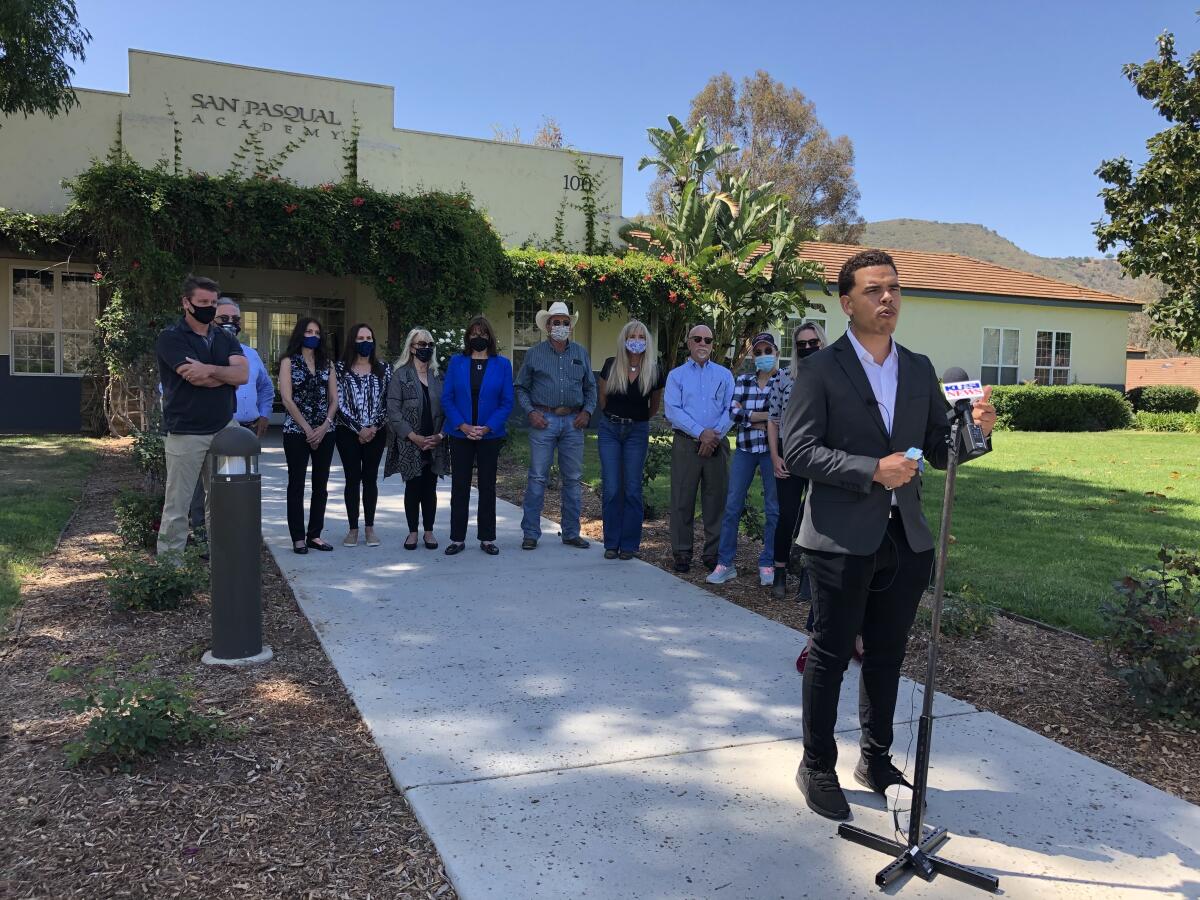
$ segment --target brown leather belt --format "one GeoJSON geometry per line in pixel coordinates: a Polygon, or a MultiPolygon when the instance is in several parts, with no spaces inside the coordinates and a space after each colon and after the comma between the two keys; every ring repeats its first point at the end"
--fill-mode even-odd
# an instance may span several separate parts
{"type": "Polygon", "coordinates": [[[535,405],[534,410],[541,412],[561,416],[577,414],[582,411],[582,407],[569,407],[565,406],[552,408],[547,406],[535,405]]]}

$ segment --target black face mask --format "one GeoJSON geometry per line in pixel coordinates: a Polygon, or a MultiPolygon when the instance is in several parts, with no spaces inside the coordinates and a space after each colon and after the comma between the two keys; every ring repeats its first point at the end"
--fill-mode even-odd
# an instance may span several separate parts
{"type": "Polygon", "coordinates": [[[414,350],[414,355],[418,360],[426,363],[430,361],[433,355],[433,348],[427,347],[421,347],[414,350]]]}
{"type": "Polygon", "coordinates": [[[795,354],[796,358],[801,359],[808,357],[815,353],[819,352],[819,348],[804,347],[802,348],[796,348],[795,354]]]}
{"type": "Polygon", "coordinates": [[[488,338],[481,336],[476,336],[469,339],[469,346],[473,351],[480,352],[487,350],[489,346],[489,342],[488,338]]]}
{"type": "Polygon", "coordinates": [[[216,306],[204,306],[198,307],[193,304],[189,314],[198,322],[205,325],[211,324],[214,320],[216,315],[216,306]]]}

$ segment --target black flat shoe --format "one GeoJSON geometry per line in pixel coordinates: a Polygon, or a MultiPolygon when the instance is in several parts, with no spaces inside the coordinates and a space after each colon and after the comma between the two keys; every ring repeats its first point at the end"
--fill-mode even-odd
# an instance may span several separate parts
{"type": "Polygon", "coordinates": [[[616,549],[606,549],[604,553],[604,558],[608,560],[617,559],[619,554],[616,549]]]}
{"type": "Polygon", "coordinates": [[[434,550],[438,548],[439,544],[436,540],[423,540],[424,547],[429,550],[434,550]]]}
{"type": "Polygon", "coordinates": [[[445,555],[452,556],[462,552],[465,548],[465,543],[459,542],[451,542],[444,551],[445,555]]]}
{"type": "Polygon", "coordinates": [[[307,539],[305,543],[306,547],[322,551],[333,551],[335,547],[319,539],[307,539]]]}
{"type": "Polygon", "coordinates": [[[308,553],[308,546],[297,546],[293,545],[293,552],[297,554],[303,555],[308,553]]]}
{"type": "Polygon", "coordinates": [[[480,548],[489,555],[498,555],[500,551],[497,545],[491,542],[480,542],[480,548]]]}
{"type": "Polygon", "coordinates": [[[418,545],[416,541],[410,544],[406,539],[403,545],[405,550],[411,551],[415,551],[418,545]]]}
{"type": "Polygon", "coordinates": [[[620,551],[618,555],[620,560],[626,561],[636,558],[636,553],[629,551],[620,551]]]}
{"type": "Polygon", "coordinates": [[[585,539],[581,536],[577,536],[572,538],[562,538],[562,544],[580,549],[586,549],[590,546],[590,542],[585,539]]]}

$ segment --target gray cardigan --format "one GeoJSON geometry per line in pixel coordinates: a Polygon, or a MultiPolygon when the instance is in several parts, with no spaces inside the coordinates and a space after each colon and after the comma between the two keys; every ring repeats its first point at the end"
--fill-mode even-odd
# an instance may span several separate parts
{"type": "MultiPolygon", "coordinates": [[[[386,403],[389,434],[388,447],[384,470],[384,478],[399,472],[405,481],[419,476],[423,468],[420,449],[408,439],[409,435],[420,427],[424,403],[424,392],[415,368],[410,364],[395,368],[388,387],[386,403]]],[[[434,433],[443,432],[445,418],[441,406],[442,382],[440,375],[431,371],[428,375],[428,390],[434,433]]],[[[448,445],[445,439],[431,452],[431,469],[437,477],[449,473],[448,445]]]]}

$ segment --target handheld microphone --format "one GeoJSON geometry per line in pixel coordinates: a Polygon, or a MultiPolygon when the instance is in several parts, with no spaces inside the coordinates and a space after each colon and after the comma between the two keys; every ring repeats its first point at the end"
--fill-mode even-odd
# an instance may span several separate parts
{"type": "Polygon", "coordinates": [[[960,423],[959,432],[962,439],[960,451],[963,461],[972,459],[989,452],[987,439],[979,425],[972,419],[971,410],[974,399],[981,399],[984,395],[982,384],[976,380],[970,380],[964,369],[957,367],[951,367],[944,372],[942,378],[944,395],[953,408],[949,415],[950,420],[958,419],[960,423]]]}

